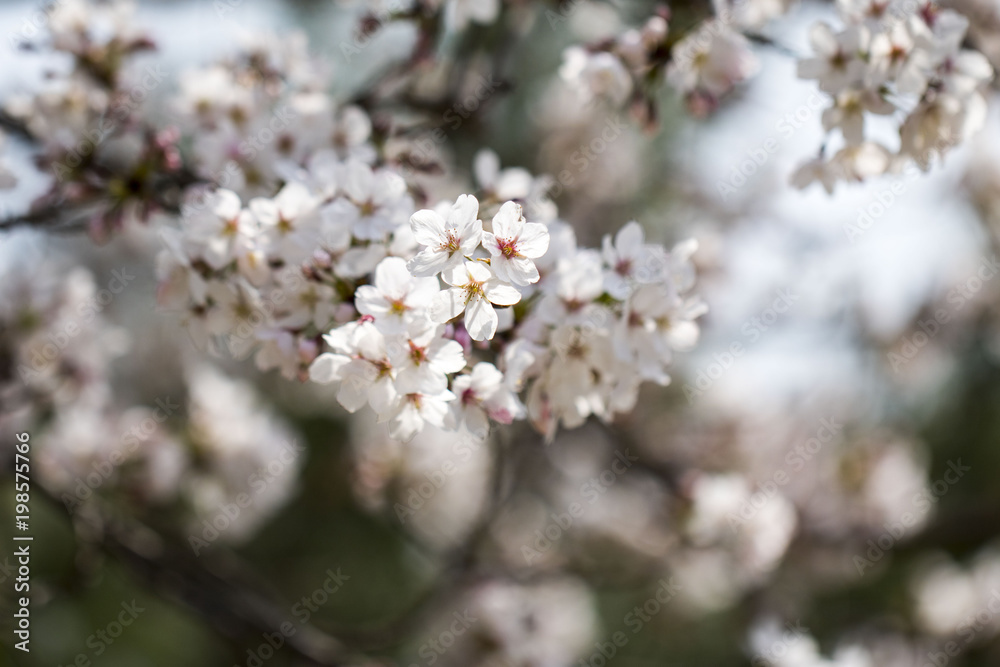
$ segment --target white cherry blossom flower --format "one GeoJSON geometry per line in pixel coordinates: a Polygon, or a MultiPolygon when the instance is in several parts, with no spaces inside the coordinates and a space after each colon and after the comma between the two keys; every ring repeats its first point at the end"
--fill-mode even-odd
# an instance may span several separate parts
{"type": "Polygon", "coordinates": [[[873,113],[881,115],[891,115],[895,110],[895,106],[884,100],[879,93],[871,90],[848,89],[836,94],[835,105],[823,111],[822,118],[823,128],[829,131],[835,128],[840,128],[846,142],[851,145],[857,145],[863,143],[865,138],[864,131],[865,112],[873,113]]]}
{"type": "Polygon", "coordinates": [[[538,281],[539,274],[533,260],[542,257],[548,248],[549,235],[545,225],[538,223],[526,222],[522,214],[521,205],[507,201],[493,218],[492,225],[493,232],[483,232],[483,245],[491,254],[491,267],[499,279],[516,285],[525,286],[538,281]]]}
{"type": "Polygon", "coordinates": [[[759,68],[759,62],[750,49],[749,41],[742,35],[735,32],[718,19],[713,19],[704,23],[700,29],[692,32],[677,43],[672,50],[674,55],[666,73],[667,81],[682,94],[695,97],[704,96],[711,105],[738,84],[755,74],[759,68]]]}
{"type": "Polygon", "coordinates": [[[360,313],[374,317],[376,327],[385,334],[390,335],[420,332],[427,326],[427,310],[439,288],[438,280],[431,278],[420,278],[412,276],[407,270],[405,260],[397,257],[388,257],[380,262],[375,269],[374,284],[361,286],[356,290],[355,305],[360,313]]]}
{"type": "Polygon", "coordinates": [[[480,262],[466,261],[461,265],[457,266],[441,275],[445,282],[452,287],[438,293],[430,307],[430,317],[434,322],[444,323],[465,312],[464,323],[466,329],[473,340],[480,341],[492,339],[497,329],[498,317],[492,305],[507,306],[517,303],[522,298],[517,289],[500,281],[488,264],[480,262]]]}
{"type": "Polygon", "coordinates": [[[621,59],[615,55],[606,51],[589,52],[580,46],[573,46],[566,49],[563,54],[563,63],[559,71],[562,79],[568,82],[586,101],[605,100],[616,106],[622,105],[631,93],[633,88],[632,78],[621,59]]]}
{"type": "Polygon", "coordinates": [[[462,263],[466,257],[470,257],[483,239],[482,221],[478,220],[478,201],[472,195],[461,195],[451,208],[446,219],[433,210],[425,209],[418,211],[411,216],[410,223],[416,241],[425,247],[406,264],[412,275],[420,277],[433,276],[462,263]]]}
{"type": "Polygon", "coordinates": [[[524,418],[525,408],[515,393],[505,382],[504,374],[489,362],[480,362],[475,365],[470,373],[458,376],[453,380],[452,389],[458,399],[454,404],[458,424],[463,422],[470,432],[483,438],[488,432],[490,419],[499,423],[508,424],[514,420],[524,418]]]}
{"type": "Polygon", "coordinates": [[[867,28],[860,26],[852,26],[838,33],[834,33],[830,26],[824,23],[818,23],[810,29],[810,41],[816,56],[799,61],[798,66],[798,77],[805,79],[816,79],[821,90],[835,95],[848,87],[858,85],[864,80],[868,68],[861,56],[867,51],[870,32],[867,28]]]}
{"type": "Polygon", "coordinates": [[[447,389],[437,394],[428,394],[412,393],[402,396],[394,413],[390,416],[389,433],[392,438],[406,442],[423,429],[425,423],[442,428],[451,428],[452,422],[449,403],[455,399],[455,395],[447,389]]]}
{"type": "Polygon", "coordinates": [[[260,225],[262,234],[273,254],[288,263],[296,263],[309,256],[317,242],[319,218],[316,209],[316,200],[304,185],[297,183],[289,183],[273,199],[265,198],[255,198],[249,202],[249,207],[260,225]]]}
{"type": "Polygon", "coordinates": [[[406,341],[404,345],[394,345],[390,351],[390,357],[397,370],[396,381],[397,390],[403,394],[418,393],[436,395],[448,388],[448,375],[462,370],[467,365],[462,345],[454,340],[442,338],[436,326],[406,341]]]}
{"type": "Polygon", "coordinates": [[[319,355],[312,363],[309,370],[309,376],[312,381],[325,384],[336,381],[341,383],[337,400],[348,412],[355,412],[367,403],[380,415],[388,415],[397,402],[398,394],[395,385],[395,370],[389,358],[386,339],[368,318],[364,318],[360,321],[349,323],[325,335],[324,339],[334,352],[319,355]]]}
{"type": "Polygon", "coordinates": [[[634,285],[651,283],[660,279],[667,265],[667,256],[661,247],[645,244],[643,228],[635,221],[630,221],[615,234],[613,242],[610,235],[605,235],[602,242],[602,257],[608,268],[604,273],[604,289],[616,299],[624,299],[632,290],[634,285]]]}
{"type": "Polygon", "coordinates": [[[405,224],[413,210],[413,202],[407,193],[406,181],[398,174],[385,168],[373,171],[370,166],[357,160],[350,160],[345,164],[342,189],[348,198],[336,200],[355,237],[364,240],[382,240],[398,226],[405,224]]]}
{"type": "Polygon", "coordinates": [[[290,329],[300,329],[312,324],[323,331],[330,324],[338,305],[335,290],[329,285],[303,280],[282,299],[282,311],[275,323],[278,326],[290,329]]]}

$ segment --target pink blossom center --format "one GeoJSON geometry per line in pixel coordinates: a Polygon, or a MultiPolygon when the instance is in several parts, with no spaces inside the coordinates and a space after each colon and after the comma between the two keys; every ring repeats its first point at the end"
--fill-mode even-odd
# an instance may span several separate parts
{"type": "Polygon", "coordinates": [[[498,246],[502,255],[507,258],[510,258],[518,256],[517,241],[516,239],[502,239],[498,238],[497,240],[498,246]]]}

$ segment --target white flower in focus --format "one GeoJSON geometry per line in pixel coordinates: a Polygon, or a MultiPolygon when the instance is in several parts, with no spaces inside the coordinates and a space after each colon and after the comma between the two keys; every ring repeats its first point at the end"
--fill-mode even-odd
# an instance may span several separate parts
{"type": "Polygon", "coordinates": [[[485,437],[489,429],[489,419],[506,425],[517,419],[523,418],[525,410],[516,393],[509,388],[505,382],[504,374],[489,362],[480,362],[475,365],[470,373],[458,376],[453,380],[452,389],[458,399],[454,404],[458,423],[464,423],[469,431],[479,437],[485,437]]]}
{"type": "Polygon", "coordinates": [[[325,384],[337,381],[342,382],[336,399],[349,412],[353,413],[368,403],[379,416],[387,415],[397,402],[398,394],[394,383],[395,371],[389,358],[386,338],[365,317],[361,321],[349,323],[323,336],[334,352],[320,354],[309,367],[309,376],[312,381],[325,384]]]}
{"type": "Polygon", "coordinates": [[[451,208],[446,219],[433,210],[426,209],[418,211],[411,216],[410,223],[416,241],[426,247],[407,263],[407,268],[414,276],[421,277],[433,276],[462,263],[466,257],[471,256],[482,240],[482,221],[478,220],[478,201],[472,195],[461,195],[451,208]]]}
{"type": "Polygon", "coordinates": [[[358,288],[355,295],[355,305],[358,311],[374,318],[376,327],[385,334],[390,335],[421,332],[427,325],[427,310],[439,288],[438,280],[432,278],[418,278],[411,275],[406,268],[406,261],[396,257],[387,257],[376,266],[373,285],[364,285],[358,288]]]}
{"type": "Polygon", "coordinates": [[[454,400],[455,396],[452,392],[446,390],[433,395],[413,393],[402,396],[394,414],[390,417],[389,432],[391,437],[405,442],[409,440],[423,429],[425,423],[441,428],[450,430],[451,425],[449,402],[454,400]]]}
{"type": "Polygon", "coordinates": [[[430,317],[434,322],[445,323],[465,311],[464,325],[473,340],[480,341],[492,339],[497,329],[498,317],[492,305],[507,306],[517,303],[521,296],[517,289],[500,281],[488,265],[481,262],[467,261],[445,273],[441,276],[451,288],[438,293],[430,307],[430,317]]]}
{"type": "Polygon", "coordinates": [[[447,389],[448,375],[462,370],[467,365],[462,345],[454,340],[442,338],[436,327],[406,341],[405,345],[394,345],[390,351],[390,357],[396,369],[396,388],[402,394],[418,393],[436,395],[447,389]]]}
{"type": "Polygon", "coordinates": [[[491,253],[491,267],[499,279],[517,285],[524,286],[538,281],[539,274],[533,260],[542,257],[548,249],[549,235],[545,226],[540,223],[526,222],[522,214],[521,205],[507,201],[493,218],[492,224],[493,232],[483,232],[483,247],[491,253]]]}

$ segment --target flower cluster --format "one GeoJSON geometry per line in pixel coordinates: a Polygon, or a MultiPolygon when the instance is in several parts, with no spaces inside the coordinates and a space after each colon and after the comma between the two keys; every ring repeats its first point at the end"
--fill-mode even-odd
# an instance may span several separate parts
{"type": "Polygon", "coordinates": [[[148,403],[119,404],[113,392],[111,363],[129,348],[130,340],[123,330],[110,324],[105,311],[111,292],[98,289],[91,273],[83,268],[61,273],[62,263],[50,260],[36,267],[37,273],[13,271],[3,276],[0,315],[0,358],[4,359],[0,398],[5,408],[0,418],[6,432],[29,430],[39,439],[38,481],[73,513],[95,495],[105,498],[126,497],[137,514],[149,508],[175,505],[186,509],[186,520],[197,527],[242,493],[254,499],[227,523],[227,540],[246,537],[289,498],[301,463],[290,426],[262,406],[256,393],[246,382],[228,377],[208,365],[189,369],[184,378],[188,396],[186,407],[174,397],[164,395],[148,403]]]}
{"type": "Polygon", "coordinates": [[[375,269],[372,284],[359,286],[353,304],[362,317],[323,336],[333,351],[319,356],[310,368],[310,377],[317,382],[341,382],[338,400],[352,413],[368,402],[382,421],[389,421],[392,435],[407,441],[427,424],[452,428],[463,422],[475,433],[488,428],[488,418],[505,423],[524,416],[524,408],[493,363],[477,363],[467,374],[449,378],[467,367],[465,347],[494,339],[500,324],[499,307],[504,314],[504,328],[510,328],[514,318],[509,307],[521,301],[522,293],[541,278],[534,261],[547,253],[550,233],[544,224],[525,221],[520,204],[505,202],[492,220],[491,231],[484,231],[477,198],[462,194],[453,205],[415,212],[410,219],[413,236],[423,249],[407,261],[399,257],[386,257],[375,269]],[[461,316],[461,326],[448,324],[461,316]]]}
{"type": "Polygon", "coordinates": [[[717,17],[706,21],[699,28],[683,38],[673,47],[671,61],[666,74],[667,80],[685,99],[689,111],[697,116],[703,116],[717,108],[720,99],[737,85],[755,74],[759,68],[759,62],[750,47],[750,43],[744,35],[737,31],[723,18],[717,17]]]}
{"type": "Polygon", "coordinates": [[[829,158],[822,149],[819,156],[802,165],[792,178],[793,184],[801,188],[818,181],[831,193],[838,181],[855,181],[898,170],[911,160],[926,171],[935,157],[939,158],[984,125],[987,104],[981,88],[992,79],[993,71],[986,57],[977,51],[960,48],[968,28],[968,19],[956,12],[942,8],[928,0],[912,3],[865,0],[844,0],[837,5],[847,26],[838,32],[825,23],[814,24],[809,37],[816,56],[799,61],[799,77],[818,81],[819,88],[833,97],[833,105],[824,111],[821,122],[828,133],[838,129],[844,145],[829,158]],[[893,149],[871,138],[872,116],[901,117],[898,148],[893,149]]]}
{"type": "Polygon", "coordinates": [[[664,49],[668,31],[668,22],[665,16],[658,15],[650,18],[641,28],[628,30],[614,39],[591,47],[572,46],[563,51],[563,63],[560,69],[560,76],[567,81],[585,103],[601,100],[616,106],[623,105],[646,74],[655,66],[658,55],[664,49]]]}
{"type": "Polygon", "coordinates": [[[505,424],[529,415],[537,428],[552,438],[559,423],[574,428],[592,414],[605,419],[633,407],[640,382],[647,380],[667,384],[672,351],[693,345],[699,332],[694,320],[705,311],[701,301],[683,294],[691,287],[692,273],[688,262],[695,245],[683,244],[670,253],[645,242],[641,227],[633,221],[605,240],[602,251],[577,249],[572,229],[564,223],[544,224],[526,221],[516,202],[503,203],[485,232],[475,197],[463,194],[452,205],[416,212],[411,218],[412,233],[422,249],[408,261],[395,257],[384,258],[375,269],[373,283],[357,288],[353,304],[362,317],[323,336],[332,351],[318,356],[309,372],[315,382],[340,382],[338,401],[352,413],[367,403],[399,439],[409,439],[427,424],[451,430],[463,425],[481,437],[491,420],[505,424]],[[516,395],[531,380],[527,407],[516,395]],[[497,357],[477,360],[474,352],[497,352],[497,357]],[[523,315],[510,307],[524,302],[523,315]]]}
{"type": "Polygon", "coordinates": [[[678,35],[673,45],[668,40],[667,11],[649,18],[640,28],[627,30],[617,37],[584,47],[572,46],[564,51],[560,75],[586,104],[600,100],[619,107],[630,101],[635,115],[651,124],[655,102],[655,86],[664,81],[683,97],[690,111],[699,117],[717,108],[720,99],[737,85],[755,74],[760,67],[748,39],[739,31],[758,27],[785,11],[787,4],[780,0],[757,0],[738,3],[734,7],[723,1],[715,2],[715,16],[704,21],[687,34],[678,35]]]}

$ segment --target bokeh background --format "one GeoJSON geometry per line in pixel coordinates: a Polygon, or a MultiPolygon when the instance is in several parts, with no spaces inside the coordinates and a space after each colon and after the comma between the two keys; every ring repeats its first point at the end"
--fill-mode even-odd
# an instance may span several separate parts
{"type": "MultiPolygon", "coordinates": [[[[581,2],[556,27],[512,2],[506,9],[525,33],[514,46],[494,27],[475,26],[440,47],[446,55],[474,59],[501,55],[507,86],[439,147],[443,173],[428,176],[445,195],[468,191],[470,166],[478,149],[492,148],[505,166],[551,175],[570,168],[575,181],[553,197],[582,244],[593,245],[634,218],[657,243],[697,238],[698,292],[709,306],[698,347],[676,359],[669,388],[644,387],[637,411],[608,425],[592,422],[547,444],[525,424],[497,430],[488,447],[473,447],[434,433],[403,446],[389,442],[370,414],[349,418],[326,388],[259,372],[251,362],[210,357],[193,345],[174,317],[156,310],[155,234],[135,231],[99,247],[85,237],[18,231],[0,239],[0,266],[33,281],[52,259],[66,258],[90,268],[99,289],[123,269],[136,277],[100,314],[129,340],[111,366],[116,401],[152,408],[165,399],[180,405],[164,424],[182,432],[200,417],[236,430],[254,415],[281,422],[302,447],[282,468],[246,535],[225,535],[193,556],[189,529],[173,506],[136,509],[128,484],[105,489],[108,513],[90,522],[71,521],[61,502],[33,496],[32,653],[26,657],[10,647],[11,573],[0,571],[4,661],[23,666],[69,665],[81,655],[102,667],[250,665],[264,640],[260,624],[294,622],[304,646],[322,650],[329,635],[350,646],[348,664],[619,665],[623,667],[753,664],[923,666],[953,637],[962,649],[949,665],[1000,665],[1000,616],[987,605],[1000,588],[1000,327],[996,252],[1000,219],[1000,120],[994,107],[984,132],[929,171],[839,186],[835,194],[789,187],[789,174],[824,141],[812,82],[796,80],[794,53],[807,54],[807,26],[833,14],[830,4],[803,2],[766,30],[783,48],[760,48],[761,71],[709,118],[693,119],[669,90],[662,93],[658,129],[645,132],[623,116],[621,135],[581,170],[570,156],[601,133],[609,118],[567,114],[554,83],[565,46],[611,36],[649,16],[654,4],[581,2]],[[718,186],[772,138],[778,146],[731,194],[718,186]],[[427,648],[466,609],[479,620],[446,652],[427,648]],[[132,601],[144,610],[113,644],[93,640],[132,601]],[[538,538],[575,502],[586,510],[548,546],[538,538]],[[646,620],[632,612],[656,597],[664,580],[678,585],[646,620]],[[735,528],[730,518],[756,489],[767,497],[735,528]],[[601,649],[621,630],[628,640],[607,660],[601,649]],[[620,475],[612,466],[626,450],[637,458],[620,475]],[[346,575],[329,595],[315,597],[332,575],[346,575]],[[407,504],[429,481],[435,488],[421,505],[407,504]],[[963,621],[989,610],[966,640],[963,621]],[[495,483],[492,468],[502,455],[507,474],[495,483]],[[932,333],[925,324],[942,310],[948,317],[932,333]],[[305,614],[301,598],[324,599],[305,614]],[[140,512],[147,534],[130,523],[140,512]]],[[[167,100],[180,71],[228,54],[246,33],[301,31],[335,73],[337,99],[347,99],[412,49],[413,26],[389,25],[350,63],[341,52],[366,7],[332,2],[242,2],[220,15],[216,2],[140,2],[135,17],[155,39],[167,82],[153,94],[167,100]]],[[[4,46],[0,58],[0,97],[36,86],[50,61],[4,46]]],[[[18,212],[47,185],[31,172],[30,148],[11,139],[6,155],[22,180],[15,191],[0,193],[0,210],[18,212]]],[[[81,422],[33,439],[37,459],[51,443],[100,437],[81,422]]],[[[0,4],[0,37],[17,30],[35,3],[0,4]]],[[[705,6],[673,5],[672,30],[705,16],[705,6]]],[[[286,647],[260,664],[314,664],[286,647]]],[[[5,474],[0,490],[5,517],[13,511],[11,479],[5,474]]],[[[6,519],[0,559],[9,555],[6,519]]]]}

